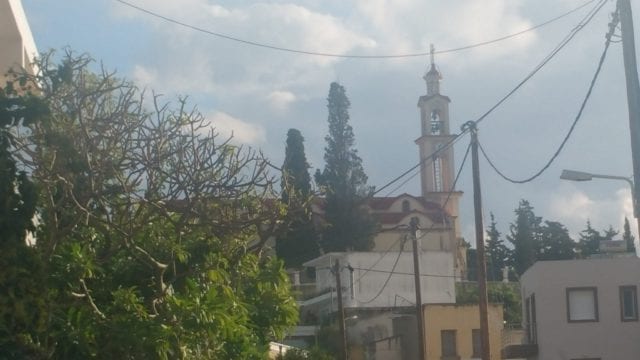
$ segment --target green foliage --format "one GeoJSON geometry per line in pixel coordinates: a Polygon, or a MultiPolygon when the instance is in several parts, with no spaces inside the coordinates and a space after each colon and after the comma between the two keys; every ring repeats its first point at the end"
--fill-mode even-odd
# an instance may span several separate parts
{"type": "Polygon", "coordinates": [[[325,138],[327,144],[324,157],[326,163],[323,172],[317,171],[314,178],[326,194],[325,217],[327,225],[322,238],[322,247],[325,252],[336,251],[354,250],[358,251],[369,250],[373,245],[373,236],[377,226],[367,209],[366,204],[371,188],[366,185],[367,177],[362,166],[362,162],[355,148],[355,140],[352,128],[348,123],[350,102],[347,97],[344,87],[334,81],[330,87],[328,98],[328,113],[329,133],[325,138]]]}
{"type": "Polygon", "coordinates": [[[587,227],[580,234],[578,245],[579,252],[581,258],[587,258],[592,255],[599,253],[599,247],[600,241],[604,239],[600,232],[592,228],[590,221],[587,221],[587,227]]]}
{"type": "Polygon", "coordinates": [[[279,355],[275,358],[278,360],[332,360],[336,358],[327,352],[318,347],[314,347],[309,350],[294,349],[290,349],[283,355],[279,355]]]}
{"type": "Polygon", "coordinates": [[[545,221],[544,225],[541,228],[541,239],[538,248],[537,260],[567,260],[576,258],[576,243],[570,236],[566,227],[559,222],[551,221],[545,221]]]}
{"type": "Polygon", "coordinates": [[[34,123],[46,116],[46,112],[41,112],[41,103],[31,95],[19,95],[10,84],[0,90],[0,269],[0,320],[0,355],[4,358],[15,358],[34,359],[43,358],[44,353],[39,346],[39,336],[45,328],[47,316],[46,299],[43,295],[44,270],[35,248],[28,244],[28,238],[35,229],[33,221],[36,213],[37,199],[37,189],[25,171],[19,171],[14,155],[15,145],[13,135],[17,129],[34,123]]]}
{"type": "Polygon", "coordinates": [[[323,324],[316,335],[317,337],[318,347],[325,350],[329,354],[331,354],[335,358],[339,358],[342,353],[341,343],[342,345],[342,339],[340,331],[338,325],[334,322],[335,323],[323,324]]]}
{"type": "Polygon", "coordinates": [[[515,210],[516,216],[515,222],[510,225],[510,235],[507,236],[508,241],[514,246],[512,262],[515,270],[518,275],[522,275],[536,260],[537,247],[540,237],[540,230],[542,219],[536,216],[530,203],[524,199],[520,200],[519,207],[515,210]]]}
{"type": "MultiPolygon", "coordinates": [[[[490,282],[487,288],[488,299],[490,303],[497,303],[503,305],[503,312],[504,320],[509,324],[520,324],[522,319],[521,300],[518,283],[512,283],[490,282]]],[[[456,283],[456,304],[464,305],[469,304],[479,304],[478,293],[478,288],[477,283],[456,283]]]]}
{"type": "Polygon", "coordinates": [[[490,214],[491,219],[491,223],[487,232],[486,250],[487,268],[487,279],[490,281],[501,281],[503,277],[502,269],[508,265],[511,257],[511,253],[510,249],[506,247],[500,233],[497,228],[497,224],[493,213],[490,214]]]}
{"type": "Polygon", "coordinates": [[[627,217],[625,217],[625,220],[623,230],[623,239],[625,242],[627,246],[627,252],[634,253],[636,253],[635,240],[635,239],[632,233],[631,233],[629,221],[627,217]]]}
{"type": "MultiPolygon", "coordinates": [[[[21,345],[15,359],[40,354],[52,359],[264,359],[269,341],[282,338],[286,330],[297,322],[297,307],[289,292],[289,282],[280,260],[263,256],[263,245],[284,220],[281,204],[271,201],[279,195],[273,191],[274,179],[265,171],[266,161],[257,152],[236,147],[207,129],[206,121],[198,111],[187,109],[184,99],[175,104],[162,104],[156,95],[151,110],[145,108],[143,94],[132,84],[114,77],[109,72],[91,73],[89,58],[67,53],[60,66],[52,65],[48,55],[39,63],[40,75],[12,85],[40,84],[39,98],[46,104],[45,121],[23,122],[30,128],[14,138],[17,156],[40,190],[36,247],[19,246],[34,214],[36,196],[23,174],[0,183],[5,191],[19,189],[20,200],[5,209],[20,209],[22,221],[10,214],[0,212],[0,224],[15,228],[6,232],[22,236],[2,243],[11,245],[0,254],[4,269],[0,281],[16,290],[2,298],[2,315],[15,318],[0,328],[0,354],[21,345]]],[[[41,113],[40,107],[25,105],[24,113],[41,113]]],[[[23,88],[15,95],[30,99],[23,88]]]]}
{"type": "Polygon", "coordinates": [[[287,206],[288,217],[291,221],[283,235],[278,237],[276,241],[276,254],[283,259],[287,268],[295,267],[300,268],[304,262],[315,258],[320,255],[315,227],[312,220],[310,204],[312,199],[310,179],[308,171],[309,167],[304,150],[304,139],[301,133],[295,129],[290,129],[287,134],[286,149],[281,182],[282,192],[282,202],[287,206]]]}

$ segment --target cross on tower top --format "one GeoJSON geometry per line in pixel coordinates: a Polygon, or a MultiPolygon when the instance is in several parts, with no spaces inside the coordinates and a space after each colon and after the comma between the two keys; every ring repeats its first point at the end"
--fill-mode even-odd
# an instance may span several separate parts
{"type": "Polygon", "coordinates": [[[430,44],[430,62],[432,66],[435,65],[434,60],[435,48],[433,44],[430,44]]]}

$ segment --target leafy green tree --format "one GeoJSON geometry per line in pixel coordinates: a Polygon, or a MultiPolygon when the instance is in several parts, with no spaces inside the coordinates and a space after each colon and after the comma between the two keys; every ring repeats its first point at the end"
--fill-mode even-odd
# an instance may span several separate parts
{"type": "Polygon", "coordinates": [[[282,190],[282,201],[287,207],[291,222],[282,236],[278,237],[276,243],[276,254],[285,261],[285,267],[301,267],[303,263],[320,255],[315,227],[311,217],[310,203],[312,199],[310,177],[308,171],[309,165],[306,158],[304,147],[304,138],[298,129],[290,129],[287,134],[285,158],[282,168],[281,186],[282,190]]]}
{"type": "Polygon", "coordinates": [[[506,247],[500,233],[497,228],[497,224],[493,213],[490,214],[491,222],[489,228],[487,231],[486,252],[487,264],[487,278],[491,281],[499,281],[503,279],[502,269],[508,265],[511,257],[511,253],[510,249],[506,247]]]}
{"type": "Polygon", "coordinates": [[[627,246],[627,252],[635,253],[636,252],[635,243],[635,239],[632,233],[631,233],[629,221],[627,217],[625,217],[625,220],[623,230],[623,239],[625,242],[627,246]]]}
{"type": "Polygon", "coordinates": [[[297,322],[297,307],[289,292],[289,283],[281,261],[264,255],[263,246],[284,220],[280,202],[271,201],[280,196],[274,191],[275,179],[266,172],[268,162],[257,152],[236,147],[210,129],[204,117],[180,99],[176,105],[162,103],[159,96],[153,96],[151,110],[145,107],[146,99],[136,86],[105,71],[96,74],[90,70],[92,59],[67,53],[60,66],[54,66],[47,55],[38,65],[41,73],[21,83],[39,83],[38,97],[44,101],[48,110],[47,121],[28,123],[29,129],[16,137],[16,154],[40,191],[39,225],[35,249],[44,269],[43,293],[47,306],[47,321],[33,344],[51,359],[87,358],[104,359],[262,359],[266,355],[269,341],[282,338],[285,330],[297,322]]]}
{"type": "Polygon", "coordinates": [[[564,260],[573,259],[577,257],[575,250],[576,244],[571,238],[567,229],[565,226],[558,222],[552,221],[545,221],[541,228],[540,244],[538,248],[537,260],[564,260]]]}
{"type": "Polygon", "coordinates": [[[13,133],[18,129],[42,120],[48,114],[36,97],[28,94],[18,94],[10,81],[4,88],[0,88],[0,264],[0,276],[0,319],[0,353],[3,358],[26,359],[35,359],[44,358],[45,354],[39,347],[38,342],[44,331],[47,317],[43,283],[45,277],[42,264],[35,248],[30,242],[29,238],[35,230],[34,219],[36,214],[37,196],[36,188],[25,171],[19,171],[17,162],[13,155],[16,150],[13,133]]]}
{"type": "Polygon", "coordinates": [[[318,347],[314,347],[309,350],[293,349],[288,350],[284,355],[279,355],[275,358],[278,360],[332,360],[336,358],[327,352],[318,347]]]}
{"type": "Polygon", "coordinates": [[[328,112],[329,134],[325,137],[326,143],[324,158],[326,163],[323,171],[318,170],[315,175],[316,182],[326,194],[325,219],[327,225],[322,238],[322,246],[324,251],[367,250],[373,246],[373,236],[377,226],[369,212],[366,204],[371,188],[366,185],[367,177],[364,171],[361,160],[354,146],[355,140],[352,128],[349,124],[349,111],[350,104],[343,86],[333,81],[330,87],[328,98],[328,112]]]}
{"type": "Polygon", "coordinates": [[[533,265],[536,259],[541,231],[541,225],[542,219],[536,216],[533,210],[534,208],[530,205],[528,200],[520,200],[519,207],[515,210],[516,216],[516,221],[510,225],[510,235],[507,236],[507,240],[514,246],[512,262],[515,270],[518,275],[522,275],[529,267],[533,265]]]}
{"type": "MultiPolygon", "coordinates": [[[[508,283],[494,282],[488,284],[487,292],[488,294],[488,299],[490,303],[497,303],[503,305],[503,312],[504,320],[509,324],[520,324],[522,319],[521,298],[517,283],[508,283]]],[[[467,304],[479,304],[478,293],[479,295],[477,283],[465,283],[461,282],[456,284],[456,304],[464,305],[467,304]]]]}
{"type": "Polygon", "coordinates": [[[587,221],[587,226],[585,230],[581,231],[580,236],[578,243],[578,247],[579,253],[581,258],[587,258],[592,255],[600,253],[599,248],[600,243],[604,238],[599,231],[595,230],[591,225],[590,221],[587,221]]]}

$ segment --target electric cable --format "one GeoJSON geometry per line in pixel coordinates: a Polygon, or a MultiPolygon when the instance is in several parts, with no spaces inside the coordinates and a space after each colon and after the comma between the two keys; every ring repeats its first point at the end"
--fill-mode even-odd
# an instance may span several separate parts
{"type": "MultiPolygon", "coordinates": [[[[443,212],[450,199],[452,195],[455,191],[456,185],[458,181],[470,152],[471,146],[471,142],[467,147],[465,154],[446,198],[442,206],[443,212]]],[[[376,295],[372,298],[368,300],[364,301],[357,301],[362,305],[370,303],[376,300],[382,293],[388,284],[393,274],[401,256],[402,251],[398,251],[398,254],[394,262],[392,269],[389,273],[384,283],[376,295]]],[[[420,238],[424,237],[434,228],[436,223],[434,222],[424,233],[420,238]]],[[[376,263],[367,270],[365,274],[369,272],[369,271],[373,271],[373,267],[378,264],[376,263]]],[[[364,274],[358,278],[358,281],[354,281],[353,284],[354,285],[361,280],[364,274]]],[[[406,238],[403,240],[406,241],[406,238]]]]}
{"type": "MultiPolygon", "coordinates": [[[[430,55],[431,51],[426,51],[413,53],[397,54],[367,55],[353,55],[324,52],[317,52],[278,46],[245,39],[209,30],[181,21],[165,16],[153,11],[144,8],[124,0],[115,0],[116,2],[151,16],[198,32],[247,45],[279,51],[298,54],[307,55],[340,58],[363,59],[388,59],[399,58],[420,57],[430,55]]],[[[433,54],[441,54],[461,51],[491,44],[519,36],[552,23],[565,17],[581,9],[596,0],[590,0],[575,8],[532,27],[504,36],[494,39],[460,47],[438,51],[434,51],[433,54]]]]}
{"type": "Polygon", "coordinates": [[[541,169],[531,176],[527,178],[519,180],[510,177],[501,172],[487,154],[482,145],[478,142],[479,147],[482,154],[490,166],[500,177],[509,182],[516,184],[520,184],[529,182],[537,178],[547,170],[559,155],[568,141],[582,115],[588,101],[595,86],[596,81],[598,78],[608,51],[613,33],[619,20],[618,16],[614,16],[614,18],[609,25],[610,28],[606,36],[606,40],[604,49],[601,55],[595,72],[592,78],[588,89],[577,114],[567,133],[558,148],[547,162],[541,169]]]}
{"type": "Polygon", "coordinates": [[[402,178],[430,160],[432,160],[436,157],[442,152],[446,150],[458,141],[460,137],[468,131],[467,129],[461,133],[454,136],[440,148],[434,151],[434,152],[422,159],[415,165],[387,183],[372,193],[372,196],[376,195],[402,178]]]}
{"type": "MultiPolygon", "coordinates": [[[[570,40],[591,21],[604,5],[607,0],[600,0],[562,40],[531,72],[510,91],[483,114],[474,121],[478,124],[482,121],[516,92],[553,58],[561,50],[567,45],[570,40]]],[[[437,150],[422,160],[417,164],[390,181],[375,191],[372,195],[376,194],[395,183],[430,159],[437,155],[440,151],[447,148],[457,142],[461,136],[468,132],[470,128],[466,127],[456,137],[447,142],[443,148],[437,150]]]]}
{"type": "Polygon", "coordinates": [[[420,174],[420,170],[418,170],[414,172],[414,174],[410,176],[396,187],[387,193],[385,196],[388,197],[406,184],[420,174]]]}
{"type": "MultiPolygon", "coordinates": [[[[404,272],[385,270],[370,269],[369,272],[385,273],[399,275],[408,275],[415,276],[415,274],[411,272],[404,272]]],[[[418,276],[425,277],[447,278],[459,278],[455,275],[447,275],[422,273],[418,276]]],[[[363,268],[353,267],[351,267],[355,270],[364,270],[363,268]]]]}
{"type": "Polygon", "coordinates": [[[569,33],[537,66],[520,82],[510,91],[493,106],[478,118],[475,122],[478,124],[482,121],[517,91],[540,70],[560,52],[596,15],[602,8],[606,4],[607,0],[601,0],[569,33]]]}

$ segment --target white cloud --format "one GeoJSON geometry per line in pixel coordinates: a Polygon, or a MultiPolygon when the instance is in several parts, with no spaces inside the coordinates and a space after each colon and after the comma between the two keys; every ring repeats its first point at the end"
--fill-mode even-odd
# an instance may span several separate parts
{"type": "MultiPolygon", "coordinates": [[[[633,218],[633,210],[630,192],[628,189],[622,188],[615,191],[615,196],[600,198],[591,197],[584,192],[576,189],[575,186],[563,186],[563,190],[552,195],[549,205],[549,215],[544,218],[556,219],[566,225],[570,230],[575,239],[577,240],[579,232],[585,228],[588,219],[596,230],[607,228],[611,225],[614,229],[622,231],[625,216],[631,221],[633,218]]],[[[632,225],[632,232],[637,233],[636,227],[632,225]]]]}
{"type": "MultiPolygon", "coordinates": [[[[332,66],[341,60],[334,58],[284,53],[226,40],[172,24],[131,9],[122,8],[114,13],[127,19],[139,19],[150,24],[156,35],[155,40],[147,45],[156,48],[150,51],[160,55],[145,59],[144,67],[148,73],[156,73],[154,88],[165,93],[172,91],[186,94],[204,91],[217,97],[257,95],[265,96],[269,88],[287,88],[330,81],[333,76],[332,66]]],[[[168,1],[145,1],[137,1],[136,5],[201,28],[246,40],[286,48],[335,53],[347,53],[373,47],[375,42],[352,29],[344,19],[291,3],[259,3],[236,6],[211,5],[206,0],[168,1]]]]}
{"type": "Polygon", "coordinates": [[[596,203],[588,197],[584,192],[577,191],[558,194],[550,201],[550,209],[552,217],[557,217],[569,219],[573,221],[580,221],[584,223],[589,219],[593,218],[597,211],[596,203]]]}
{"type": "Polygon", "coordinates": [[[273,91],[267,96],[267,100],[268,100],[271,107],[276,110],[281,112],[286,111],[293,102],[297,99],[295,95],[291,92],[287,91],[273,91]]]}
{"type": "Polygon", "coordinates": [[[210,125],[221,137],[226,138],[232,136],[232,142],[245,145],[258,145],[265,141],[265,129],[261,126],[252,124],[236,118],[224,112],[217,111],[208,116],[207,119],[210,123],[210,125]]]}

